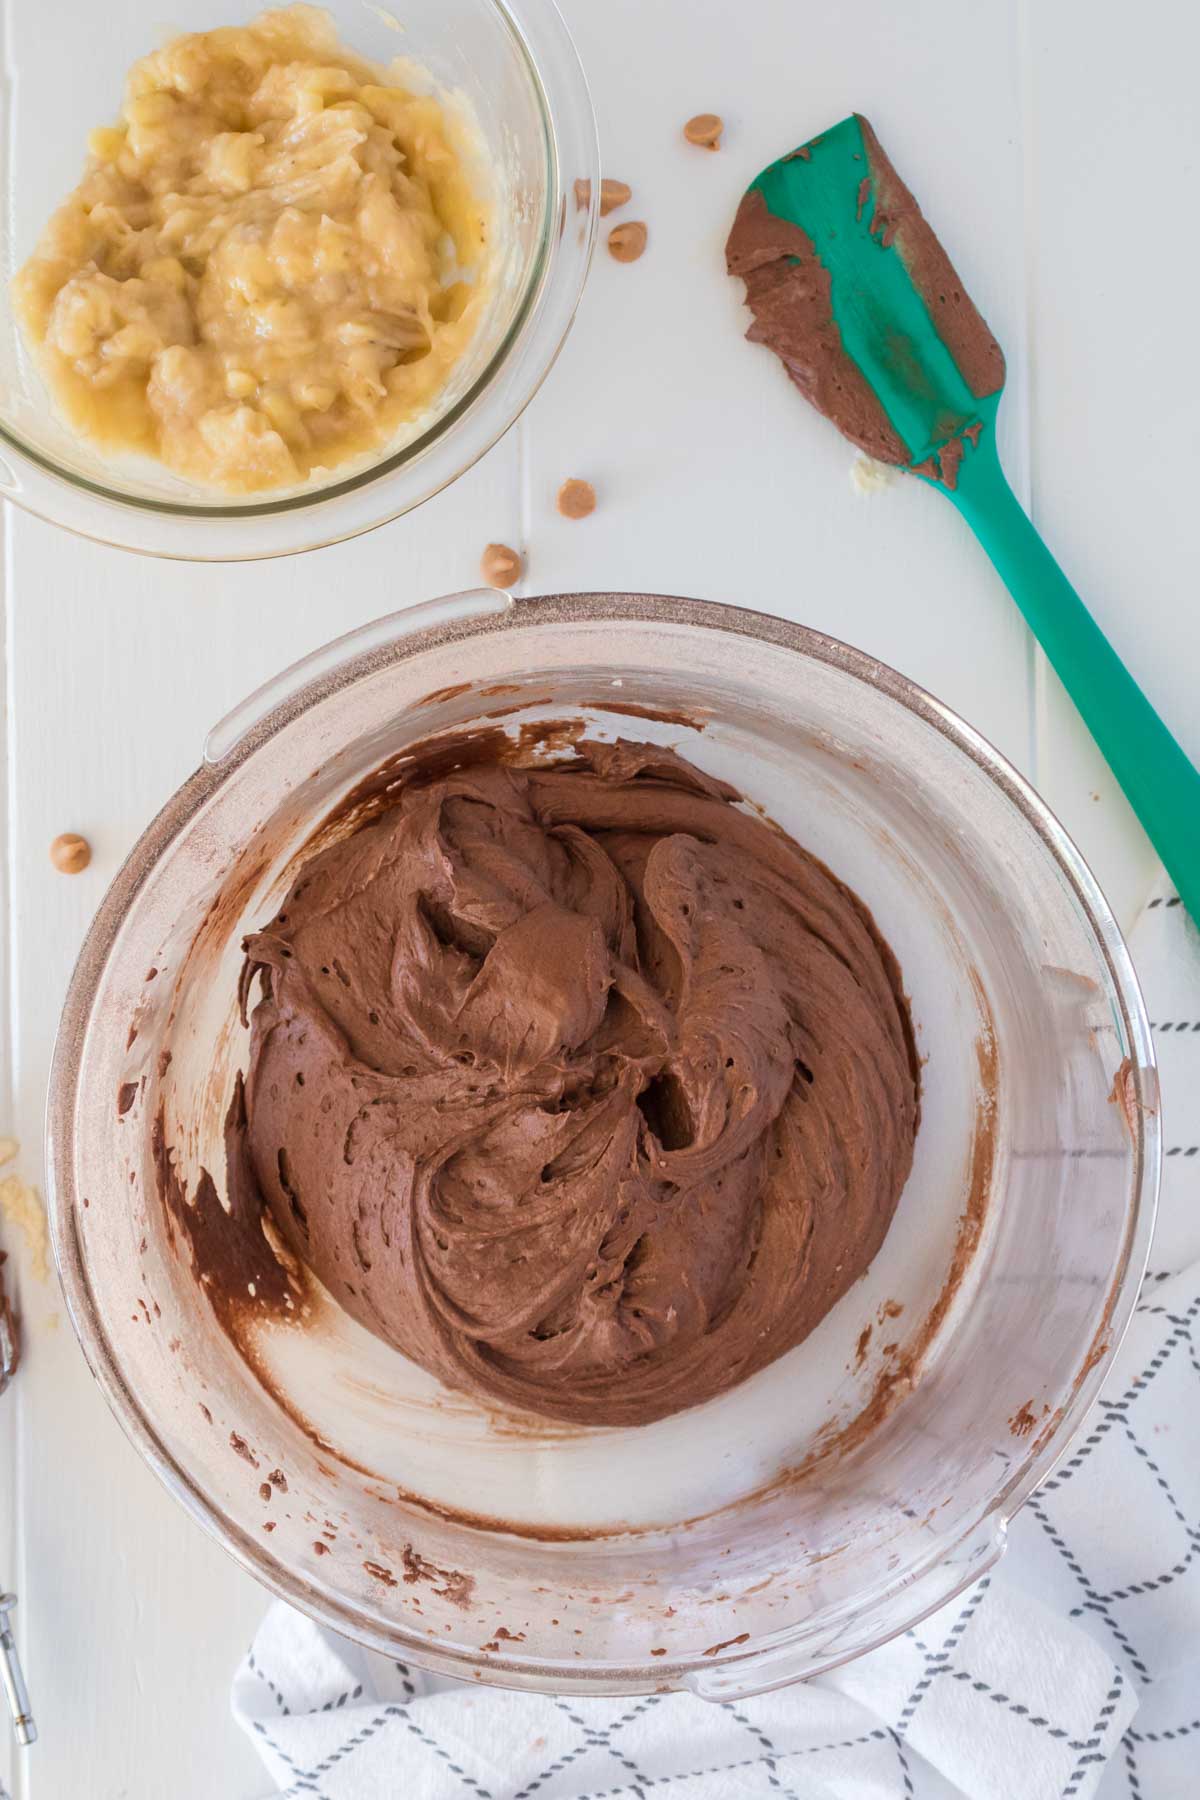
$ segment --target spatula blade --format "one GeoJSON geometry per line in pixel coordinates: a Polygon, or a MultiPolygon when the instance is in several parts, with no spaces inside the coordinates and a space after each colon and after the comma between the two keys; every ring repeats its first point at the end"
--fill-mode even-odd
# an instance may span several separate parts
{"type": "Polygon", "coordinates": [[[954,489],[963,454],[993,423],[1004,381],[1003,355],[910,192],[898,176],[867,120],[855,114],[762,170],[744,196],[727,245],[728,271],[743,278],[755,320],[747,335],[775,350],[806,397],[866,453],[954,489]]]}

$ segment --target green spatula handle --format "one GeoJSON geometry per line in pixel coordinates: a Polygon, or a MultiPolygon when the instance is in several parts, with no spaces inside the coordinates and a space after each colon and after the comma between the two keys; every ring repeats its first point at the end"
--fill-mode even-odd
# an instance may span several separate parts
{"type": "Polygon", "coordinates": [[[964,455],[953,499],[981,542],[1086,723],[1171,876],[1192,918],[1200,923],[1200,772],[1185,754],[1132,679],[1053,558],[1011,490],[1000,465],[991,431],[986,429],[977,449],[964,455]]]}

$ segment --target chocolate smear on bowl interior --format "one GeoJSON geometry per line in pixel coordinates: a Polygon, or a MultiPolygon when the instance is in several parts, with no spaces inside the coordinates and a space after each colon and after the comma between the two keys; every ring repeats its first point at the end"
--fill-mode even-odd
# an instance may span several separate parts
{"type": "Polygon", "coordinates": [[[232,1338],[239,1339],[248,1316],[299,1314],[304,1292],[303,1279],[285,1267],[263,1229],[263,1212],[257,1183],[247,1170],[244,1153],[244,1083],[240,1073],[225,1123],[227,1205],[223,1205],[211,1175],[201,1169],[194,1194],[189,1195],[175,1167],[174,1154],[167,1141],[164,1114],[161,1106],[152,1125],[151,1144],[158,1194],[165,1207],[170,1227],[182,1234],[196,1279],[200,1282],[221,1325],[232,1338]]]}
{"type": "Polygon", "coordinates": [[[455,1605],[465,1608],[470,1604],[475,1589],[475,1577],[460,1571],[444,1569],[418,1553],[409,1543],[403,1547],[401,1558],[404,1584],[409,1585],[425,1582],[431,1585],[435,1594],[455,1605]]]}

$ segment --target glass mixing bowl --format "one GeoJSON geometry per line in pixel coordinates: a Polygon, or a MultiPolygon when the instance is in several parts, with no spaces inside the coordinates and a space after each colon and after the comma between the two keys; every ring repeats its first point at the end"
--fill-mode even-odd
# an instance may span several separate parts
{"type": "Polygon", "coordinates": [[[411,438],[366,467],[278,496],[239,501],[190,483],[145,459],[123,459],[92,448],[61,419],[14,317],[8,287],[52,212],[80,180],[88,130],[116,118],[127,71],[139,57],[180,33],[247,21],[266,8],[266,0],[192,0],[176,15],[144,0],[115,0],[110,7],[75,7],[48,32],[44,8],[26,3],[10,7],[6,22],[6,130],[0,143],[4,204],[0,257],[0,494],[46,519],[107,543],[162,556],[203,560],[249,559],[297,552],[353,537],[413,508],[462,474],[504,433],[531,399],[560,349],[582,292],[598,217],[599,165],[595,123],[585,79],[565,25],[551,0],[407,0],[393,12],[368,0],[322,0],[345,46],[384,65],[399,55],[411,61],[470,123],[480,181],[492,199],[497,267],[492,302],[471,346],[411,438]]]}
{"type": "Polygon", "coordinates": [[[1021,778],[949,709],[857,650],[774,618],[698,601],[631,595],[580,595],[517,601],[489,590],[438,601],[337,642],[256,695],[212,732],[202,764],[149,828],[112,886],[84,946],[64,1011],[48,1106],[52,1235],[75,1327],[106,1394],[140,1451],[197,1519],[272,1590],[362,1642],[457,1675],[560,1692],[631,1692],[682,1686],[718,1699],[778,1685],[864,1651],[940,1605],[999,1556],[1010,1516],[1053,1465],[1093,1398],[1133,1306],[1152,1228],[1160,1150],[1152,1040],[1128,955],[1098,887],[1061,829],[1021,778]],[[242,934],[279,909],[292,858],[346,792],[407,743],[453,727],[585,716],[592,732],[667,741],[744,792],[863,896],[900,959],[925,1067],[916,1160],[889,1235],[870,1269],[804,1344],[712,1403],[637,1430],[581,1429],[501,1413],[441,1387],[321,1298],[305,1327],[263,1326],[245,1357],[220,1328],[156,1192],[153,1126],[159,1112],[189,1194],[206,1167],[223,1187],[222,1121],[248,1044],[235,1007],[242,934]]]}

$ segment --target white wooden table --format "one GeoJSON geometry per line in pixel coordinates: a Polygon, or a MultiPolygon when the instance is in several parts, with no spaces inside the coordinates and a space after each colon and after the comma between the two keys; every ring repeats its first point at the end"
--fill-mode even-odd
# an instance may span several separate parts
{"type": "MultiPolygon", "coordinates": [[[[825,8],[784,0],[568,0],[565,8],[594,88],[606,171],[630,181],[651,237],[642,262],[621,268],[600,250],[572,339],[527,417],[468,477],[413,516],[360,541],[298,560],[217,569],[149,562],[80,542],[13,511],[4,520],[6,898],[2,1131],[22,1140],[21,1172],[41,1182],[41,1114],[58,1007],[89,915],[143,825],[197,762],[206,728],[251,687],[315,645],[375,615],[473,582],[487,541],[517,543],[528,553],[528,592],[619,587],[695,594],[774,610],[866,647],[949,701],[1033,778],[1085,851],[1123,920],[1136,910],[1154,866],[1146,843],[1003,592],[949,505],[915,482],[863,499],[850,489],[850,449],[799,401],[769,357],[740,342],[739,291],[722,275],[722,239],[742,188],[765,161],[854,108],[866,111],[939,230],[1010,358],[1001,439],[1012,478],[1118,648],[1192,754],[1200,757],[1195,313],[1200,261],[1190,199],[1199,168],[1194,83],[1200,60],[1200,12],[1183,0],[1149,0],[1133,13],[1117,0],[865,0],[825,8]],[[94,864],[74,880],[52,871],[46,847],[67,828],[92,839],[94,864]],[[599,510],[583,524],[557,517],[553,494],[569,474],[595,482],[599,510]],[[713,156],[680,142],[683,120],[710,108],[727,119],[725,147],[713,156]]],[[[267,1599],[170,1501],[125,1442],[85,1369],[53,1284],[36,1283],[10,1230],[29,1339],[25,1369],[0,1406],[0,1581],[21,1594],[17,1623],[43,1738],[19,1760],[0,1725],[0,1775],[18,1800],[245,1800],[264,1788],[256,1759],[228,1719],[227,1685],[267,1599]]]]}

